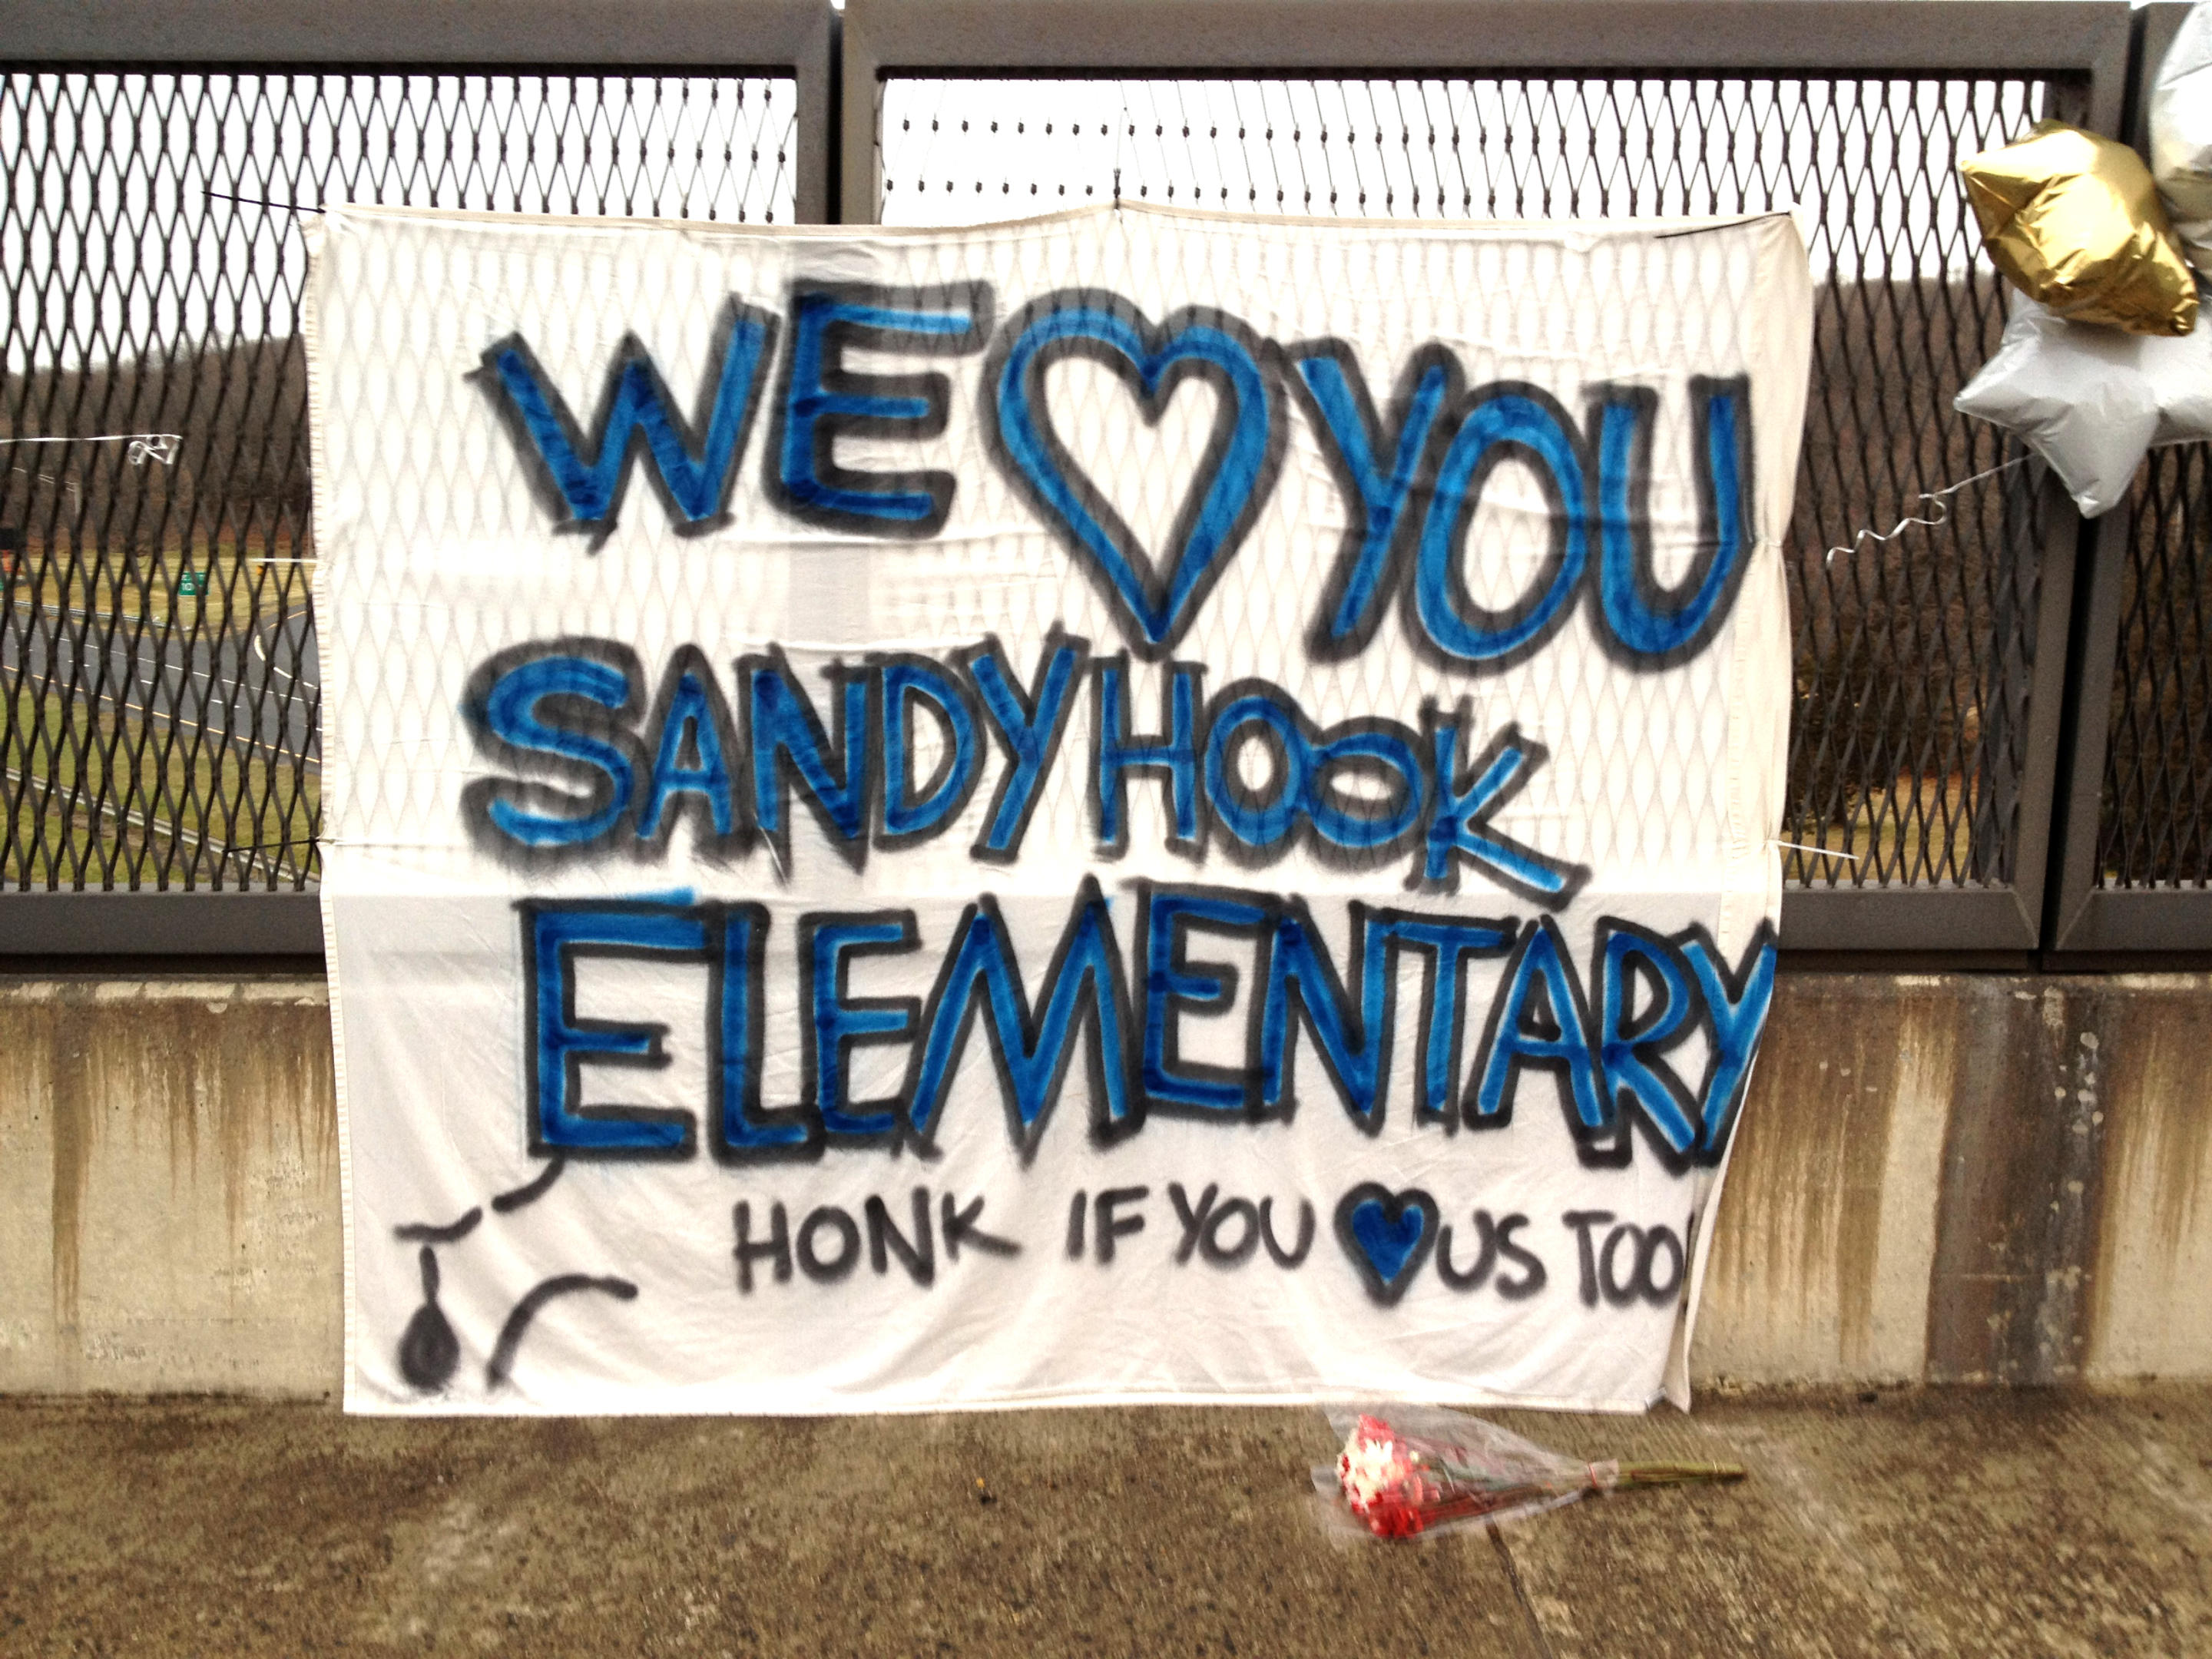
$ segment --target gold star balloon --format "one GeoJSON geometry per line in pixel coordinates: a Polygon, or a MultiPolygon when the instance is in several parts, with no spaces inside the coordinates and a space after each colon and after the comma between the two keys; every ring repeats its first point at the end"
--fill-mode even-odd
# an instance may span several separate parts
{"type": "Polygon", "coordinates": [[[2187,336],[2195,326],[2198,300],[2192,276],[2172,236],[2149,171],[2133,150],[2122,143],[2046,119],[2020,141],[1962,162],[1961,171],[1990,257],[2000,270],[2027,295],[2068,320],[2108,325],[2141,334],[2187,336]]]}

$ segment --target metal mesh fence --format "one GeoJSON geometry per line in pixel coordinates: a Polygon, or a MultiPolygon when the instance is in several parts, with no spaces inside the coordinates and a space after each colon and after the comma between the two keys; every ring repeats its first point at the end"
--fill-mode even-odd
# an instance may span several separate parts
{"type": "Polygon", "coordinates": [[[2197,445],[2154,451],[2136,484],[2110,718],[2096,874],[2100,887],[2204,886],[2212,881],[2212,448],[2197,445]]]}
{"type": "Polygon", "coordinates": [[[0,72],[0,692],[6,714],[0,749],[0,883],[12,888],[298,888],[317,873],[319,687],[307,570],[313,558],[300,300],[307,267],[301,216],[334,201],[533,212],[787,222],[794,206],[795,97],[789,79],[627,74],[62,70],[0,72]]]}
{"type": "Polygon", "coordinates": [[[1304,215],[1510,217],[1748,212],[1802,204],[1819,285],[1813,383],[1796,514],[1785,544],[1797,659],[1787,811],[1787,875],[1799,884],[1995,884],[2012,879],[2033,653],[2039,529],[2028,469],[2016,466],[1959,492],[1939,514],[1920,498],[2014,459],[1993,432],[1952,413],[1952,398],[1996,344],[2005,302],[1957,185],[1956,163],[2063,109],[2069,87],[2032,79],[1604,78],[1539,76],[1431,80],[886,79],[878,101],[879,209],[887,222],[976,221],[1130,198],[1195,206],[1304,215]],[[1861,539],[1910,515],[1942,519],[1889,540],[1861,539]]]}
{"type": "MultiPolygon", "coordinates": [[[[311,617],[303,367],[296,337],[304,211],[335,199],[531,211],[784,220],[793,212],[795,106],[789,81],[645,75],[40,70],[0,75],[0,288],[9,301],[0,368],[0,686],[9,709],[0,772],[7,807],[0,880],[13,887],[302,886],[315,872],[318,704],[311,617]]],[[[979,221],[1127,195],[1191,205],[1376,216],[1546,216],[1744,211],[1802,203],[1820,285],[1805,457],[1787,550],[1798,658],[1786,826],[1790,878],[1802,883],[1968,884],[2010,879],[2032,658],[2038,525],[2025,468],[1978,483],[1950,500],[1946,524],[1870,542],[1944,486],[2011,459],[1991,433],[1950,413],[1951,397],[1996,343],[2003,302],[1955,185],[1955,162],[2061,109],[2066,87],[2029,80],[1542,77],[1255,81],[890,79],[879,91],[881,210],[890,222],[979,221]]]]}

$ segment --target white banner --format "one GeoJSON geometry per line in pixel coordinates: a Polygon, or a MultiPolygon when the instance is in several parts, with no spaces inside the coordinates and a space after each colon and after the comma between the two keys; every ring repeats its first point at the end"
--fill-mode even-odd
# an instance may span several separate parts
{"type": "Polygon", "coordinates": [[[1808,370],[1810,282],[1790,219],[1503,225],[1255,221],[1123,207],[962,232],[800,229],[334,210],[319,225],[309,318],[324,727],[324,898],[338,1050],[348,1224],[348,1407],[358,1411],[850,1411],[1060,1402],[1393,1396],[1632,1409],[1686,1389],[1684,1355],[1713,1202],[1771,988],[1790,650],[1781,563],[1808,370]]]}

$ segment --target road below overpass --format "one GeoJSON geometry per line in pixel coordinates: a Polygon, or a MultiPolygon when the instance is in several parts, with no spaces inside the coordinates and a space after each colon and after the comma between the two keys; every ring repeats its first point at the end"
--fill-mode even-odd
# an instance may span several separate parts
{"type": "MultiPolygon", "coordinates": [[[[225,759],[252,768],[289,767],[300,781],[319,769],[319,672],[313,621],[305,602],[234,629],[213,631],[181,615],[168,623],[40,603],[12,599],[0,623],[0,684],[15,710],[55,697],[71,714],[67,722],[51,720],[8,745],[6,788],[10,799],[33,799],[64,780],[62,751],[91,748],[106,715],[121,737],[106,770],[128,780],[138,770],[130,754],[140,747],[185,762],[191,778],[220,779],[225,759]]],[[[240,846],[228,830],[228,802],[179,798],[141,782],[130,799],[79,797],[77,811],[99,813],[149,834],[203,844],[229,874],[295,876],[306,848],[240,846]]]]}

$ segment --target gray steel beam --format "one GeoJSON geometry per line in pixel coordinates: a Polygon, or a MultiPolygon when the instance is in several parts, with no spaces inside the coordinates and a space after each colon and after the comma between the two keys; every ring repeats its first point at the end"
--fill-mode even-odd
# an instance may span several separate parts
{"type": "MultiPolygon", "coordinates": [[[[2031,948],[2043,942],[2041,939],[2052,833],[2061,778],[2060,738],[2065,721],[2068,655],[2078,553],[2083,540],[2083,521],[2061,483],[2039,464],[2042,544],[2039,550],[2038,602],[2015,817],[2010,888],[2019,904],[2020,932],[2014,943],[2031,948]]],[[[1942,943],[1944,935],[1930,932],[1929,942],[1942,943]]]]}
{"type": "Polygon", "coordinates": [[[831,10],[827,0],[379,0],[374,4],[298,0],[7,0],[0,5],[0,64],[110,64],[146,68],[182,64],[510,68],[547,66],[615,73],[627,68],[792,75],[797,82],[796,214],[801,222],[821,222],[830,203],[831,10]]]}
{"type": "Polygon", "coordinates": [[[2087,947],[2076,942],[2096,930],[2087,915],[2100,896],[2096,883],[2104,775],[2108,749],[2118,647],[2133,511],[2131,501],[2102,516],[2086,535],[2090,564],[2077,588],[2087,594],[2086,604],[2077,604],[2074,663],[2067,697],[2072,710],[2072,739],[2053,807],[2058,866],[2052,872],[2056,888],[2048,947],[2063,951],[2087,947]]]}
{"type": "Polygon", "coordinates": [[[311,957],[323,953],[319,898],[315,893],[123,891],[8,892],[0,896],[0,957],[311,957]]]}
{"type": "Polygon", "coordinates": [[[2104,888],[2098,885],[2098,859],[2120,628],[2125,597],[2124,568],[2132,527],[2127,509],[2117,509],[2096,523],[2088,602],[2080,619],[2075,738],[2060,795],[2062,867],[2053,873],[2060,884],[2048,946],[2058,952],[2201,951],[2212,948],[2212,887],[2179,885],[2104,888]]]}
{"type": "Polygon", "coordinates": [[[14,0],[0,12],[0,59],[82,62],[456,64],[556,63],[582,66],[787,66],[825,52],[830,10],[825,0],[377,0],[373,5],[307,0],[14,0]]]}
{"type": "Polygon", "coordinates": [[[2148,95],[2159,70],[2191,6],[2191,0],[2156,0],[2139,9],[2136,18],[2142,33],[2137,82],[2130,104],[2133,118],[2127,138],[2148,156],[2148,95]]]}
{"type": "Polygon", "coordinates": [[[1785,888],[1782,908],[1779,942],[1785,951],[1856,952],[1994,951],[2033,949],[2038,920],[2012,888],[1960,889],[1923,886],[1858,889],[1840,887],[1785,888]]]}
{"type": "Polygon", "coordinates": [[[2088,952],[2202,952],[2212,949],[2212,888],[2174,886],[2101,890],[2088,895],[2059,941],[2062,957],[2088,952]]]}
{"type": "Polygon", "coordinates": [[[876,87],[887,75],[1112,75],[1154,72],[1203,75],[1461,74],[1537,70],[1662,75],[1697,70],[1780,72],[1893,70],[1913,79],[1953,72],[2075,74],[2090,82],[2085,121],[2102,132],[2117,132],[2122,114],[2132,26],[2127,0],[848,0],[845,18],[842,204],[848,222],[873,220],[877,210],[876,87]]]}

